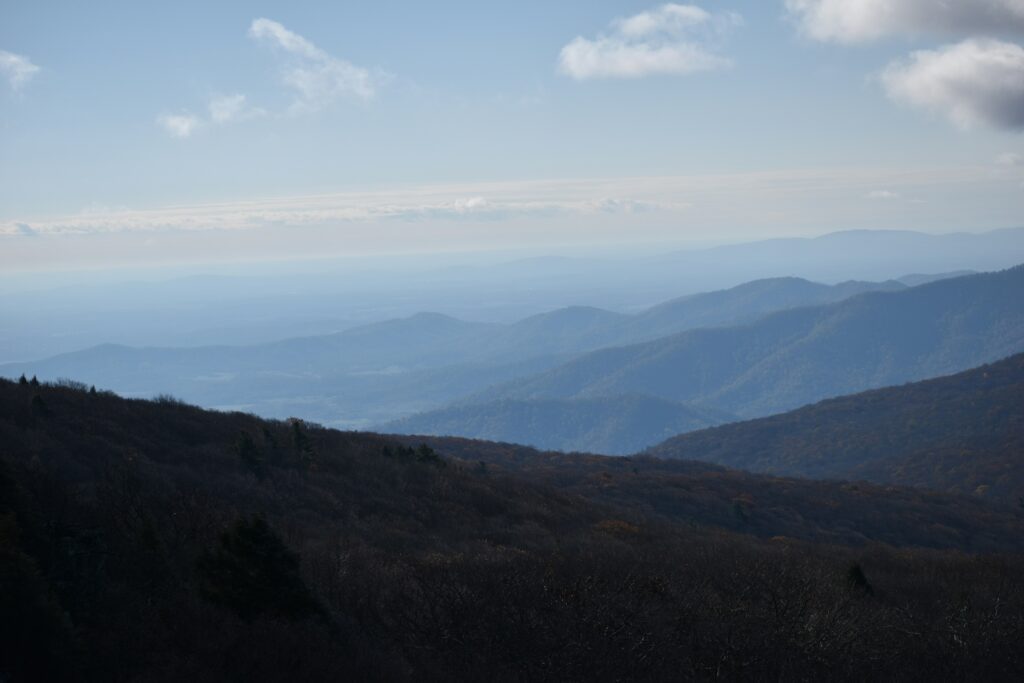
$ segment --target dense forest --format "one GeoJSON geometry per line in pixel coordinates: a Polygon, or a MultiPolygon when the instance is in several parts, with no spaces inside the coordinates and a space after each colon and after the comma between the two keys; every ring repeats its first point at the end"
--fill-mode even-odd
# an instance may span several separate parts
{"type": "Polygon", "coordinates": [[[854,484],[810,482],[745,474],[696,463],[537,453],[521,447],[455,440],[424,444],[375,435],[328,430],[298,420],[269,421],[238,413],[209,413],[167,397],[153,401],[128,400],[70,382],[50,385],[0,381],[0,672],[5,680],[305,680],[368,679],[617,680],[638,678],[1016,680],[1024,669],[1024,510],[963,496],[854,484]]]}
{"type": "Polygon", "coordinates": [[[864,479],[878,483],[922,486],[937,490],[972,494],[1024,506],[1024,353],[1006,359],[951,376],[832,399],[787,413],[677,436],[647,451],[650,455],[666,458],[697,459],[752,471],[813,478],[864,479]]]}

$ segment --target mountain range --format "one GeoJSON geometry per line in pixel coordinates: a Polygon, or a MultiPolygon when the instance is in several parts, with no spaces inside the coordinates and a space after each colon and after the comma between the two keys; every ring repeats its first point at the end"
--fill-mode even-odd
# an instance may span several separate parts
{"type": "Polygon", "coordinates": [[[208,267],[150,267],[133,271],[109,270],[69,273],[0,272],[0,363],[38,360],[107,343],[138,348],[262,344],[290,337],[324,336],[377,321],[407,317],[421,311],[436,311],[459,319],[507,323],[576,304],[632,313],[677,296],[730,288],[744,282],[786,275],[830,283],[851,280],[885,281],[913,273],[947,273],[966,268],[989,272],[1024,262],[1024,227],[980,233],[934,234],[879,230],[838,232],[811,238],[784,238],[713,247],[616,247],[542,256],[513,252],[325,259],[303,262],[223,264],[212,273],[208,267]]]}
{"type": "Polygon", "coordinates": [[[837,301],[861,292],[902,290],[908,287],[900,282],[849,282],[830,286],[790,277],[752,282],[722,291],[678,298],[631,315],[582,306],[563,308],[508,324],[465,321],[432,312],[348,329],[337,334],[293,338],[250,346],[156,347],[135,348],[109,344],[33,362],[0,365],[0,376],[16,377],[23,373],[50,379],[71,377],[134,396],[171,394],[208,407],[245,410],[272,417],[299,415],[331,425],[351,428],[365,426],[436,408],[494,385],[552,368],[583,352],[608,346],[652,339],[701,326],[745,323],[778,309],[837,301]]]}
{"type": "MultiPolygon", "coordinates": [[[[775,313],[748,325],[696,329],[649,342],[591,352],[546,371],[491,388],[459,404],[456,408],[505,400],[572,400],[640,394],[748,418],[785,411],[829,397],[948,374],[1002,358],[1024,349],[1024,266],[1004,271],[953,278],[898,291],[867,292],[834,304],[796,308],[775,313]]],[[[436,434],[433,426],[417,419],[417,427],[436,434]]],[[[449,413],[443,416],[449,425],[454,417],[449,413]]]]}

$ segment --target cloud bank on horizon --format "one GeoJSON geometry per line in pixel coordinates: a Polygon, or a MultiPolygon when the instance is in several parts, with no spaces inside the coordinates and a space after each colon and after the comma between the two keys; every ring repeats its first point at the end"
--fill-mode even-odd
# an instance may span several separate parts
{"type": "MultiPolygon", "coordinates": [[[[855,203],[860,199],[898,199],[905,193],[930,192],[953,202],[959,193],[990,181],[996,168],[1009,170],[1019,162],[1018,155],[1005,154],[986,166],[937,168],[904,168],[814,169],[706,176],[677,176],[513,182],[485,182],[422,186],[395,190],[330,193],[145,209],[90,207],[78,213],[46,217],[31,221],[0,221],[0,236],[53,236],[127,233],[241,231],[268,229],[287,230],[303,226],[377,225],[396,222],[429,224],[456,221],[480,226],[528,220],[568,219],[673,222],[681,224],[694,214],[710,224],[715,211],[734,219],[740,199],[760,206],[764,214],[757,223],[774,223],[780,231],[793,221],[793,205],[826,197],[855,203]],[[880,182],[899,189],[877,189],[880,182]]],[[[643,225],[634,226],[634,234],[644,233],[643,225]]]]}

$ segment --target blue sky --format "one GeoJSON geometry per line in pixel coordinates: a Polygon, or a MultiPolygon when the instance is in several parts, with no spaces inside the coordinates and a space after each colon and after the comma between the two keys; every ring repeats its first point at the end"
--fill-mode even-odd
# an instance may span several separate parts
{"type": "Polygon", "coordinates": [[[185,261],[214,252],[249,258],[322,254],[644,242],[720,241],[858,228],[905,228],[939,232],[1010,227],[1024,217],[1024,4],[1019,0],[951,0],[941,12],[924,0],[776,0],[672,4],[586,1],[574,2],[177,2],[3,3],[0,7],[0,235],[0,268],[65,266],[168,259],[185,261]]]}

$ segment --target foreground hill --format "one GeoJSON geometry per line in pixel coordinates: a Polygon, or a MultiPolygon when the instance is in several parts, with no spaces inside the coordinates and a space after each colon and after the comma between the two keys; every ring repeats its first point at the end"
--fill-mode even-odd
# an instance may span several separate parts
{"type": "MultiPolygon", "coordinates": [[[[349,329],[335,334],[294,338],[246,346],[206,346],[189,348],[129,347],[109,344],[29,363],[0,365],[0,376],[14,378],[23,373],[51,380],[68,377],[109,387],[123,394],[149,397],[169,393],[208,407],[240,409],[274,418],[297,414],[335,426],[350,428],[364,427],[444,405],[493,385],[552,368],[580,353],[607,346],[648,340],[700,326],[742,323],[779,309],[838,300],[860,292],[906,288],[898,282],[851,282],[830,286],[789,277],[751,282],[732,289],[680,298],[631,316],[584,306],[563,308],[508,324],[470,322],[431,312],[349,329]]],[[[637,447],[653,443],[657,439],[637,443],[637,447]]]]}
{"type": "Polygon", "coordinates": [[[579,451],[615,455],[634,453],[668,436],[712,426],[735,419],[725,413],[694,408],[662,399],[637,394],[624,396],[572,400],[542,399],[528,401],[507,399],[480,404],[456,405],[381,425],[381,431],[402,434],[457,435],[477,439],[520,443],[546,450],[579,451]]]}
{"type": "Polygon", "coordinates": [[[763,477],[700,464],[544,454],[497,444],[446,441],[450,459],[426,445],[413,448],[379,435],[336,432],[301,423],[208,412],[172,401],[131,401],[77,387],[0,383],[0,624],[0,672],[6,680],[290,680],[643,679],[728,677],[842,679],[966,676],[1009,679],[1024,666],[1018,645],[1024,633],[1024,562],[1014,555],[974,558],[942,549],[1024,551],[1024,512],[960,496],[763,477]]]}
{"type": "Polygon", "coordinates": [[[647,343],[596,351],[552,369],[481,393],[476,399],[481,402],[504,398],[519,399],[584,398],[639,393],[753,417],[784,411],[828,397],[947,374],[999,359],[1024,349],[1024,265],[1006,271],[943,280],[902,291],[866,293],[835,304],[778,312],[747,326],[694,330],[647,343]]]}
{"type": "Polygon", "coordinates": [[[780,415],[677,436],[646,451],[651,456],[706,461],[752,471],[813,478],[863,479],[886,484],[922,486],[934,489],[984,495],[1011,502],[1024,501],[1024,353],[1002,361],[946,377],[832,399],[780,415]]]}

